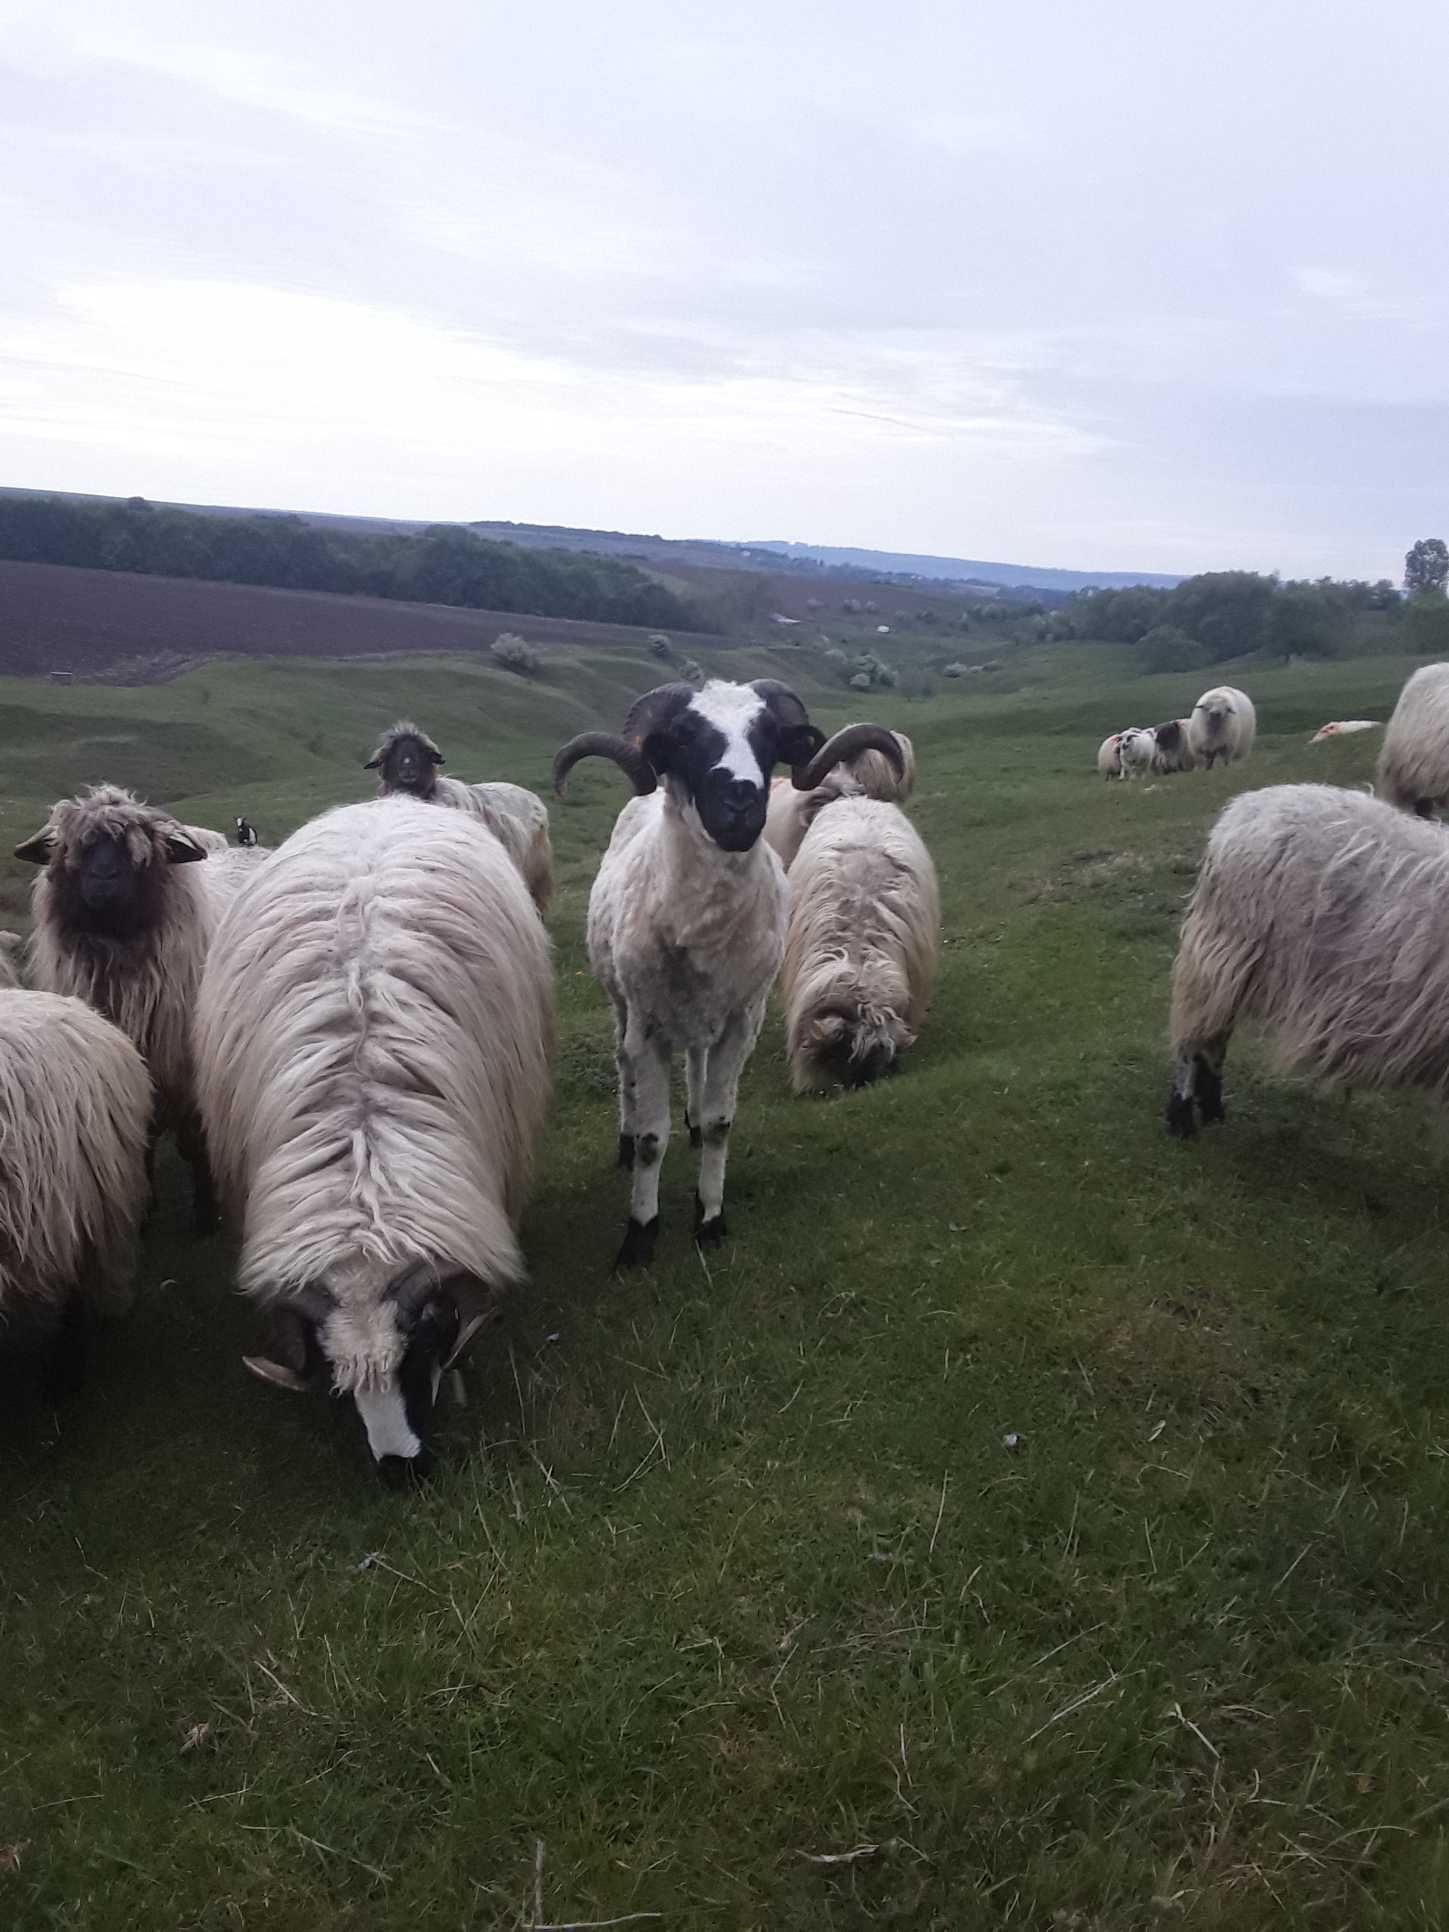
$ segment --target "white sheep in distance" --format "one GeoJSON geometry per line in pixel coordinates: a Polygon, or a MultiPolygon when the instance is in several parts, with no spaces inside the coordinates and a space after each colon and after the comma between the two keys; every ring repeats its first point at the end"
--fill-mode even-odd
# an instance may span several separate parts
{"type": "Polygon", "coordinates": [[[891,732],[901,755],[903,769],[898,779],[890,760],[878,749],[867,749],[842,762],[810,792],[800,792],[788,776],[773,779],[768,799],[765,837],[788,872],[807,832],[824,806],[841,797],[854,794],[889,802],[903,802],[915,788],[916,762],[912,742],[904,733],[891,732]]]}
{"type": "Polygon", "coordinates": [[[739,1079],[757,1039],[784,947],[788,890],[777,856],[763,840],[770,771],[779,760],[790,765],[797,789],[812,791],[837,762],[873,746],[904,765],[896,740],[879,725],[852,724],[826,742],[795,694],[772,679],[746,683],[668,684],[651,691],[632,706],[621,736],[593,731],[570,740],[555,757],[554,780],[560,795],[572,767],[585,756],[607,756],[626,772],[637,795],[622,810],[590,894],[587,941],[592,966],[616,1016],[621,1164],[633,1168],[630,1217],[616,1267],[648,1265],[657,1241],[660,1168],[669,1140],[671,1056],[684,1054],[690,1140],[702,1148],[696,1203],[695,1240],[703,1247],[717,1245],[725,1236],[724,1180],[739,1079]]]}
{"type": "Polygon", "coordinates": [[[940,914],[937,872],[922,840],[900,807],[866,797],[846,795],[819,815],[803,842],[790,874],[790,910],[780,989],[786,1017],[787,1049],[796,1092],[837,1084],[861,1086],[892,1069],[903,1052],[914,1044],[930,1001],[939,957],[940,914]]]}
{"type": "Polygon", "coordinates": [[[129,1300],[136,1236],[147,1194],[146,1158],[152,1103],[151,1081],[139,1053],[122,1033],[82,1001],[45,992],[0,990],[0,1293],[0,1332],[44,1349],[42,1372],[47,1395],[63,1394],[79,1380],[95,1316],[124,1309],[129,1300]]]}
{"type": "Polygon", "coordinates": [[[482,820],[506,848],[522,874],[541,913],[547,912],[553,886],[551,841],[547,805],[533,791],[506,781],[467,782],[438,773],[445,760],[436,743],[415,724],[402,719],[385,730],[364,769],[379,771],[380,796],[403,795],[465,811],[482,820]]]}
{"type": "Polygon", "coordinates": [[[1193,771],[1197,763],[1190,741],[1190,719],[1172,719],[1153,728],[1155,748],[1151,769],[1160,776],[1193,771]]]}
{"type": "Polygon", "coordinates": [[[277,849],[224,915],[202,979],[195,1020],[199,1099],[224,1205],[243,1226],[239,1286],[270,1318],[269,1347],[246,1362],[258,1376],[293,1390],[325,1383],[354,1399],[378,1470],[391,1482],[428,1471],[428,1434],[440,1379],[524,1271],[516,1233],[549,1090],[553,985],[549,938],[515,866],[498,841],[473,817],[398,798],[340,807],[305,825],[277,849]]]}
{"type": "Polygon", "coordinates": [[[1154,730],[1144,727],[1133,727],[1122,731],[1119,742],[1119,755],[1123,780],[1128,780],[1152,773],[1156,751],[1156,740],[1154,730]]]}
{"type": "Polygon", "coordinates": [[[197,985],[217,918],[239,885],[259,867],[265,854],[230,850],[218,834],[219,849],[211,849],[170,814],[111,784],[57,802],[43,828],[16,847],[16,856],[43,868],[33,890],[34,927],[29,948],[29,979],[37,989],[81,997],[121,1028],[142,1054],[156,1086],[155,1136],[169,1129],[192,1169],[196,1226],[204,1232],[214,1223],[214,1206],[205,1146],[196,1112],[190,1034],[197,985]]]}
{"type": "Polygon", "coordinates": [[[1243,793],[1223,810],[1212,829],[1180,940],[1173,978],[1171,1035],[1176,1070],[1166,1118],[1170,1133],[1188,1137],[1201,1121],[1223,1119],[1222,1069],[1230,1037],[1238,1021],[1258,1022],[1273,1034],[1277,1064],[1339,1086],[1424,1087],[1442,1101],[1449,1094],[1449,843],[1438,825],[1427,825],[1359,792],[1305,783],[1243,793]]]}
{"type": "Polygon", "coordinates": [[[1251,700],[1239,689],[1225,685],[1207,690],[1196,702],[1189,722],[1188,743],[1193,759],[1210,769],[1219,758],[1226,764],[1247,759],[1253,747],[1256,730],[1256,713],[1251,700]]]}
{"type": "Polygon", "coordinates": [[[1096,762],[1098,772],[1106,780],[1121,779],[1123,775],[1120,748],[1122,733],[1112,733],[1103,740],[1098,750],[1096,762]]]}
{"type": "Polygon", "coordinates": [[[1377,765],[1374,790],[1378,799],[1424,818],[1435,818],[1449,807],[1449,663],[1423,666],[1405,682],[1389,721],[1377,765]]]}

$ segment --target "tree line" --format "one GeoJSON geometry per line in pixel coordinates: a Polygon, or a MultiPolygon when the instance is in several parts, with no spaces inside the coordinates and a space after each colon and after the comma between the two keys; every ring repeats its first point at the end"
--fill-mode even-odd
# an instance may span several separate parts
{"type": "Polygon", "coordinates": [[[1436,538],[1415,545],[1406,558],[1405,594],[1387,579],[1294,581],[1247,571],[1208,572],[1189,577],[1170,590],[1139,586],[1077,593],[1047,620],[1048,634],[1061,638],[1093,638],[1141,647],[1144,670],[1187,671],[1242,656],[1330,658],[1366,648],[1375,634],[1409,652],[1449,651],[1449,607],[1444,594],[1449,572],[1449,550],[1436,538]]]}
{"type": "Polygon", "coordinates": [[[418,534],[364,534],[314,525],[295,515],[212,516],[153,505],[138,497],[119,503],[83,503],[59,497],[0,497],[0,559],[345,594],[634,625],[695,629],[699,621],[682,599],[635,566],[583,553],[533,550],[480,538],[462,526],[432,525],[418,534]]]}

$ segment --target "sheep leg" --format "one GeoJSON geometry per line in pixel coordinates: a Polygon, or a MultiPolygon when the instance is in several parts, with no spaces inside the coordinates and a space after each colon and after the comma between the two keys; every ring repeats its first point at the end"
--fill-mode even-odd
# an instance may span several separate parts
{"type": "Polygon", "coordinates": [[[701,1123],[703,1116],[706,1075],[710,1050],[700,1047],[690,1047],[686,1054],[686,1097],[685,1120],[691,1147],[697,1150],[703,1146],[701,1123]]]}
{"type": "Polygon", "coordinates": [[[1186,1044],[1178,1051],[1172,1092],[1169,1099],[1166,1118],[1168,1132],[1175,1137],[1188,1138],[1195,1134],[1199,1115],[1203,1124],[1225,1120],[1222,1071],[1228,1042],[1228,1035],[1221,1035],[1211,1041],[1186,1044]]]}
{"type": "Polygon", "coordinates": [[[637,1137],[637,1092],[632,1061],[624,1050],[627,1028],[627,1008],[622,1004],[616,1004],[616,1052],[615,1056],[618,1084],[619,1131],[617,1165],[625,1170],[634,1168],[637,1137]]]}
{"type": "Polygon", "coordinates": [[[729,1146],[740,1078],[756,1039],[763,1016],[763,1003],[758,1014],[735,1013],[708,1053],[700,1122],[702,1149],[696,1198],[695,1241],[702,1248],[719,1246],[727,1233],[723,1209],[724,1185],[729,1146]]]}
{"type": "Polygon", "coordinates": [[[82,1284],[77,1284],[67,1296],[61,1310],[59,1322],[47,1350],[42,1371],[42,1397],[49,1404],[54,1404],[75,1395],[82,1386],[91,1354],[96,1323],[93,1305],[82,1284]]]}
{"type": "Polygon", "coordinates": [[[660,1170],[670,1135],[670,1054],[668,1042],[646,1027],[640,1039],[629,1033],[622,1050],[631,1064],[635,1101],[634,1123],[637,1129],[629,1222],[615,1264],[616,1269],[650,1265],[658,1234],[658,1201],[660,1170]]]}
{"type": "Polygon", "coordinates": [[[217,1224],[217,1215],[214,1188],[203,1128],[198,1117],[190,1115],[177,1126],[178,1149],[191,1168],[193,1195],[193,1228],[195,1233],[203,1236],[213,1232],[217,1224]]]}

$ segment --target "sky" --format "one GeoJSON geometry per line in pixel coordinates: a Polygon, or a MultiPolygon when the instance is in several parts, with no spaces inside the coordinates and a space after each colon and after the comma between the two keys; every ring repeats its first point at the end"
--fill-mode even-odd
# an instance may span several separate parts
{"type": "Polygon", "coordinates": [[[428,519],[505,518],[696,536],[846,544],[1087,569],[1229,568],[1396,578],[1413,539],[1449,530],[1449,272],[1443,242],[1449,11],[1440,0],[1214,0],[1053,0],[830,0],[619,0],[540,4],[146,0],[0,0],[0,483],[428,519]]]}

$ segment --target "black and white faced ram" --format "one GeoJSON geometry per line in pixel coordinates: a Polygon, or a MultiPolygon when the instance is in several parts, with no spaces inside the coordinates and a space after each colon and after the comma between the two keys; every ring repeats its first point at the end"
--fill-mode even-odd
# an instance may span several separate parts
{"type": "Polygon", "coordinates": [[[900,777],[905,764],[894,734],[872,723],[847,726],[827,743],[796,694],[774,680],[666,684],[646,694],[631,709],[621,734],[591,732],[572,739],[556,755],[553,778],[561,795],[572,767],[590,755],[609,758],[623,770],[637,793],[620,814],[591,892],[588,919],[590,965],[613,1006],[616,1021],[620,1160],[633,1171],[629,1222],[616,1267],[647,1265],[657,1242],[660,1170],[669,1139],[672,1060],[685,1058],[687,1126],[700,1154],[694,1236],[702,1247],[718,1245],[725,1235],[724,1182],[739,1079],[756,1042],[784,947],[788,890],[779,860],[763,838],[772,769],[783,761],[799,790],[813,790],[839,761],[877,749],[900,777]]]}

